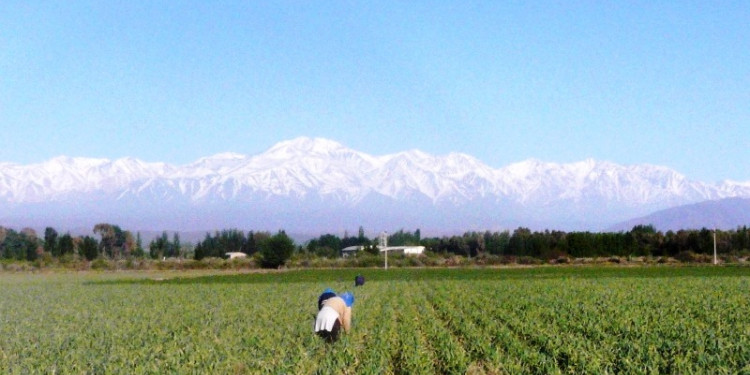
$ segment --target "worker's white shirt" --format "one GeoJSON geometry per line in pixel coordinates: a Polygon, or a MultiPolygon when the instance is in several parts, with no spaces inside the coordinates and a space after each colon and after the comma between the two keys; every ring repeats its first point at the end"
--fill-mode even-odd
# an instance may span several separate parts
{"type": "Polygon", "coordinates": [[[315,332],[326,331],[331,332],[335,323],[339,319],[339,315],[336,310],[329,306],[324,306],[319,312],[316,319],[315,324],[315,332]]]}

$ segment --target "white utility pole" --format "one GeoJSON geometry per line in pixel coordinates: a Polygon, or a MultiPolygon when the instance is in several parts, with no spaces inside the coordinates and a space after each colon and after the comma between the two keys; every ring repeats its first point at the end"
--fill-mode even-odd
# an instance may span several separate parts
{"type": "Polygon", "coordinates": [[[382,232],[380,236],[380,239],[379,244],[382,248],[385,254],[385,270],[389,269],[388,268],[388,261],[387,240],[387,232],[382,232]]]}
{"type": "Polygon", "coordinates": [[[716,227],[715,230],[713,232],[713,264],[716,265],[718,264],[717,256],[717,252],[716,233],[716,227]]]}

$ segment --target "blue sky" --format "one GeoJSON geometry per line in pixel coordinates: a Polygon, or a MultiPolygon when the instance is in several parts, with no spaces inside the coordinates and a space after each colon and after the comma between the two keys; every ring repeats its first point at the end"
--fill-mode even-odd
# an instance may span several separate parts
{"type": "Polygon", "coordinates": [[[130,156],[145,160],[184,164],[223,151],[258,154],[278,142],[300,136],[325,137],[355,149],[377,155],[415,148],[440,155],[455,151],[471,154],[494,168],[530,158],[556,162],[571,162],[591,158],[623,164],[647,163],[668,166],[694,179],[710,182],[726,179],[750,181],[750,1],[609,2],[605,1],[522,2],[320,1],[233,2],[211,1],[10,1],[0,2],[0,161],[29,164],[61,155],[111,158],[130,156]]]}

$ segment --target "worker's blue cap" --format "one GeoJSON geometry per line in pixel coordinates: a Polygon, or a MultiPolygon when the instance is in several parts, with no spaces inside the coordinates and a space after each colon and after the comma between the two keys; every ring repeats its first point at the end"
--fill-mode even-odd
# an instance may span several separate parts
{"type": "Polygon", "coordinates": [[[336,293],[330,288],[326,288],[323,292],[323,294],[328,293],[336,293]]]}
{"type": "Polygon", "coordinates": [[[352,293],[347,291],[339,296],[345,301],[346,306],[350,307],[353,305],[354,301],[354,297],[352,293]]]}

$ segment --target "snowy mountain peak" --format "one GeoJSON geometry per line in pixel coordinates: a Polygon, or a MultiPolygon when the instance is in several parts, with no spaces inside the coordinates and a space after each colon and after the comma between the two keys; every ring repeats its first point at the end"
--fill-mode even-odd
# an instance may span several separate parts
{"type": "Polygon", "coordinates": [[[209,157],[200,159],[198,160],[227,160],[231,161],[232,160],[245,159],[246,155],[238,153],[232,152],[226,152],[222,153],[219,153],[209,157]]]}
{"type": "Polygon", "coordinates": [[[277,157],[306,155],[313,154],[324,155],[345,149],[344,146],[337,142],[323,138],[298,137],[294,139],[280,142],[275,145],[266,151],[263,155],[272,155],[277,157]]]}
{"type": "Polygon", "coordinates": [[[108,163],[111,163],[111,160],[102,158],[88,158],[80,157],[58,156],[40,164],[44,168],[59,169],[63,168],[66,169],[70,168],[81,169],[95,168],[108,163]]]}
{"type": "Polygon", "coordinates": [[[529,159],[511,164],[502,169],[503,172],[512,176],[520,178],[524,178],[526,176],[532,175],[540,173],[546,169],[551,168],[555,169],[559,169],[559,165],[551,163],[545,163],[537,159],[529,159]]]}

